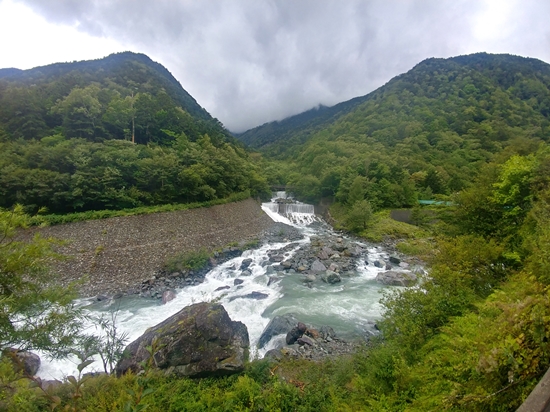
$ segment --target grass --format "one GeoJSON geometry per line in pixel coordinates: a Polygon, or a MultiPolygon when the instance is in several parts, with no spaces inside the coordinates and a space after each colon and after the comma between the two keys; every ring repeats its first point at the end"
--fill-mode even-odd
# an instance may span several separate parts
{"type": "Polygon", "coordinates": [[[422,239],[430,237],[430,233],[424,229],[417,226],[397,221],[390,217],[390,210],[383,210],[376,213],[375,214],[371,223],[367,229],[361,233],[361,236],[373,242],[380,242],[387,238],[394,239],[422,239]]]}
{"type": "MultiPolygon", "coordinates": [[[[432,240],[432,235],[430,228],[432,224],[426,223],[421,227],[415,225],[397,221],[390,217],[391,210],[385,209],[375,213],[369,223],[367,228],[357,235],[369,241],[377,243],[390,239],[398,242],[396,246],[399,251],[407,255],[416,256],[423,258],[427,257],[433,249],[432,240]]],[[[346,229],[342,222],[344,221],[346,210],[342,205],[334,204],[329,211],[336,221],[334,225],[337,229],[346,229]]]]}
{"type": "Polygon", "coordinates": [[[103,219],[115,217],[150,214],[162,212],[169,212],[193,209],[230,203],[244,200],[250,197],[250,191],[243,191],[245,192],[236,193],[226,198],[203,202],[199,202],[179,204],[172,204],[149,206],[128,209],[114,210],[106,210],[79,212],[60,215],[59,214],[39,215],[33,216],[30,220],[30,224],[35,226],[44,225],[54,225],[81,221],[103,219]]]}
{"type": "Polygon", "coordinates": [[[211,257],[211,253],[203,248],[198,250],[184,253],[178,254],[168,259],[165,265],[165,270],[170,273],[175,272],[186,270],[197,270],[202,268],[206,266],[210,257],[211,257]]]}
{"type": "Polygon", "coordinates": [[[402,253],[406,255],[419,257],[425,261],[432,253],[434,249],[434,244],[432,238],[423,238],[421,239],[410,239],[399,242],[396,246],[397,250],[402,253]]]}

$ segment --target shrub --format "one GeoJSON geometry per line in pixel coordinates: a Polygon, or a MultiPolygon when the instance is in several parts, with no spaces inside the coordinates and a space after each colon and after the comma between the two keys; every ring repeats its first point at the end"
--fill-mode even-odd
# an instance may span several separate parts
{"type": "Polygon", "coordinates": [[[165,264],[165,270],[168,272],[175,272],[187,270],[197,270],[202,268],[206,266],[210,257],[210,253],[206,249],[202,248],[200,250],[187,252],[175,255],[167,260],[165,264]]]}

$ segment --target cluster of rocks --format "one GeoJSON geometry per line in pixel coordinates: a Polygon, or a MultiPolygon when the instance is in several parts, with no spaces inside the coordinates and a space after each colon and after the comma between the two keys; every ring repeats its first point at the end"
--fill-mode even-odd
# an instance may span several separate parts
{"type": "MultiPolygon", "coordinates": [[[[310,288],[315,282],[320,281],[330,284],[335,284],[341,282],[343,278],[355,275],[358,264],[367,253],[367,247],[351,239],[335,236],[313,236],[309,245],[303,245],[293,254],[288,253],[297,247],[297,243],[292,243],[281,249],[268,251],[268,255],[271,266],[267,268],[268,275],[287,273],[288,274],[299,274],[303,276],[303,282],[310,288]]],[[[418,268],[411,268],[410,264],[402,261],[398,256],[391,256],[385,261],[377,260],[370,262],[363,260],[366,265],[371,264],[386,271],[379,274],[376,280],[386,285],[399,286],[412,286],[418,278],[414,272],[418,268]]]]}
{"type": "Polygon", "coordinates": [[[195,270],[184,270],[169,273],[162,269],[158,270],[151,278],[144,281],[139,286],[132,289],[127,293],[131,294],[138,294],[140,297],[162,299],[164,304],[175,297],[175,290],[183,287],[196,285],[203,282],[207,273],[216,266],[231,259],[242,255],[244,248],[241,246],[224,248],[221,252],[215,252],[213,255],[203,267],[195,270]]]}
{"type": "Polygon", "coordinates": [[[284,340],[282,339],[276,340],[276,347],[266,352],[265,358],[272,360],[280,360],[284,358],[305,359],[318,361],[328,357],[336,357],[348,354],[353,353],[362,342],[360,341],[348,341],[339,338],[331,327],[327,326],[322,326],[318,329],[307,325],[299,321],[295,314],[287,314],[280,316],[275,316],[269,323],[264,330],[259,340],[258,345],[260,349],[273,339],[279,336],[284,336],[284,340]]]}

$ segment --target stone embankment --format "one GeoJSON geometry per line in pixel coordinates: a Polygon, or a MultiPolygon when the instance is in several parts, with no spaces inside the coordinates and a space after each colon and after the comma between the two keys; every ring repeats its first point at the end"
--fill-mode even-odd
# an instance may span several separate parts
{"type": "Polygon", "coordinates": [[[22,235],[29,238],[38,232],[44,237],[53,237],[67,242],[58,251],[68,258],[56,264],[55,271],[59,274],[58,282],[65,286],[76,280],[82,282],[79,288],[81,296],[125,294],[140,289],[143,284],[152,278],[157,276],[167,259],[175,255],[204,248],[211,250],[222,249],[232,243],[242,243],[258,238],[273,225],[273,221],[262,211],[260,205],[252,199],[244,201],[198,209],[86,221],[41,228],[32,228],[22,235]]]}

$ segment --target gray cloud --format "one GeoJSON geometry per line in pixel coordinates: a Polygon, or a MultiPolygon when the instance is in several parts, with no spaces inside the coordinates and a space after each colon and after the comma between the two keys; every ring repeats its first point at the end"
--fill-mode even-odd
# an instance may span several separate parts
{"type": "Polygon", "coordinates": [[[233,131],[238,131],[304,111],[320,103],[331,105],[369,92],[428,57],[443,57],[480,51],[510,52],[535,56],[549,60],[550,33],[547,28],[550,7],[534,0],[519,1],[506,38],[494,40],[490,45],[478,44],[472,29],[483,11],[483,3],[477,0],[370,0],[304,0],[296,1],[274,0],[253,1],[243,0],[155,0],[96,0],[89,2],[78,0],[21,0],[50,21],[60,24],[78,24],[80,30],[94,35],[114,38],[134,51],[145,53],[166,66],[201,105],[233,131]]]}

